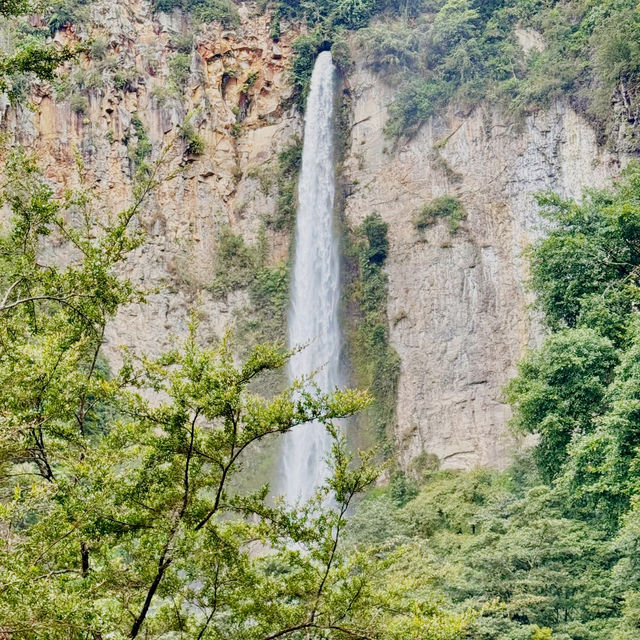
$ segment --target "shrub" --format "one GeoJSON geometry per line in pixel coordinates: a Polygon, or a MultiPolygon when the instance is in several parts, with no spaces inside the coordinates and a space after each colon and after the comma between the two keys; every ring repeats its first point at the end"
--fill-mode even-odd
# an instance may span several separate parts
{"type": "MultiPolygon", "coordinates": [[[[357,384],[369,387],[376,401],[366,413],[371,432],[379,442],[385,455],[392,455],[393,445],[388,435],[393,430],[400,365],[398,356],[389,344],[387,309],[388,279],[383,269],[388,250],[388,226],[377,212],[366,218],[356,231],[356,242],[353,257],[357,259],[358,277],[353,286],[352,298],[358,305],[358,316],[355,322],[351,357],[359,379],[357,384]]],[[[398,500],[404,492],[402,480],[398,480],[398,500]]]]}
{"type": "Polygon", "coordinates": [[[172,43],[175,48],[177,52],[189,54],[192,51],[194,43],[194,36],[191,32],[187,34],[179,34],[173,39],[172,43]]]}
{"type": "Polygon", "coordinates": [[[287,323],[286,318],[289,299],[289,265],[283,262],[271,267],[262,267],[257,269],[255,275],[250,284],[249,291],[250,300],[256,323],[256,330],[261,340],[267,340],[275,342],[284,342],[286,338],[286,331],[287,323]]]}
{"type": "Polygon", "coordinates": [[[379,214],[369,216],[364,220],[361,227],[363,232],[366,237],[368,246],[364,249],[366,258],[369,262],[382,265],[385,262],[388,251],[388,225],[384,222],[379,214]]]}
{"type": "Polygon", "coordinates": [[[133,129],[135,139],[133,142],[128,135],[124,141],[128,147],[129,157],[133,165],[134,173],[139,176],[146,175],[149,170],[147,159],[152,154],[152,145],[142,121],[135,112],[132,116],[131,125],[133,129]]]}
{"type": "Polygon", "coordinates": [[[118,90],[127,92],[131,92],[135,90],[137,79],[137,75],[135,69],[118,69],[113,74],[112,78],[114,87],[118,90]]]}
{"type": "Polygon", "coordinates": [[[186,120],[180,127],[178,131],[178,135],[185,143],[186,147],[185,151],[189,154],[196,155],[203,155],[205,148],[205,144],[204,140],[197,132],[194,126],[190,120],[186,120]]]}
{"type": "Polygon", "coordinates": [[[157,11],[169,12],[177,8],[193,15],[199,20],[206,22],[219,21],[225,26],[230,27],[239,25],[240,20],[236,5],[230,0],[154,0],[154,9],[157,11]]]}
{"type": "Polygon", "coordinates": [[[466,218],[466,212],[460,200],[449,195],[445,195],[438,198],[429,203],[425,204],[419,212],[414,223],[417,230],[422,231],[436,223],[438,219],[448,218],[448,225],[451,232],[454,233],[458,230],[460,222],[466,218]]]}
{"type": "Polygon", "coordinates": [[[350,29],[358,29],[367,25],[375,10],[376,0],[338,0],[330,16],[332,22],[336,25],[340,25],[350,29]]]}
{"type": "Polygon", "coordinates": [[[90,54],[92,59],[98,61],[102,60],[106,57],[107,45],[107,41],[102,38],[96,38],[91,41],[89,48],[90,54]]]}
{"type": "Polygon", "coordinates": [[[168,63],[169,67],[170,81],[177,90],[184,90],[190,74],[191,60],[191,56],[186,53],[177,53],[168,63]]]}
{"type": "Polygon", "coordinates": [[[99,89],[103,87],[103,79],[102,74],[98,69],[93,69],[85,72],[82,83],[85,89],[90,90],[94,90],[99,89]]]}
{"type": "Polygon", "coordinates": [[[402,86],[395,99],[389,108],[390,118],[385,129],[385,133],[393,137],[409,136],[416,132],[421,125],[439,109],[445,105],[451,94],[451,87],[445,80],[417,78],[402,86]]]}
{"type": "Polygon", "coordinates": [[[87,0],[55,0],[50,6],[50,11],[48,24],[50,36],[53,36],[59,30],[70,24],[77,24],[87,18],[87,0]]]}
{"type": "Polygon", "coordinates": [[[302,159],[302,143],[301,139],[296,139],[292,144],[281,152],[278,157],[277,181],[278,191],[275,215],[266,218],[266,224],[273,229],[280,230],[292,229],[295,221],[297,201],[296,195],[298,180],[302,159]]]}
{"type": "Polygon", "coordinates": [[[69,104],[73,112],[79,115],[87,112],[89,107],[89,103],[87,97],[83,95],[77,93],[73,93],[69,98],[69,104]]]}
{"type": "Polygon", "coordinates": [[[342,38],[339,38],[334,41],[331,47],[331,50],[333,61],[336,67],[341,74],[346,75],[349,73],[353,66],[353,60],[349,46],[346,40],[342,38]]]}
{"type": "Polygon", "coordinates": [[[294,92],[294,96],[300,106],[304,105],[309,91],[311,78],[316,59],[322,44],[322,38],[319,33],[313,33],[310,35],[304,35],[299,37],[293,44],[294,57],[290,73],[294,92]]]}
{"type": "Polygon", "coordinates": [[[213,294],[222,298],[232,291],[246,286],[254,280],[255,266],[254,256],[241,235],[235,235],[227,224],[221,230],[218,237],[218,247],[214,262],[214,278],[209,288],[213,294]]]}

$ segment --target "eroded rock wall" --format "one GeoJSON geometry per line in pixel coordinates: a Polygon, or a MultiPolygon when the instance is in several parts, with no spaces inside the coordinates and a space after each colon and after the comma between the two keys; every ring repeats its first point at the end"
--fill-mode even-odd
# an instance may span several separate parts
{"type": "Polygon", "coordinates": [[[389,225],[390,247],[388,259],[390,340],[401,360],[395,437],[401,463],[407,467],[421,452],[436,454],[444,467],[467,468],[477,465],[505,466],[514,443],[508,432],[509,408],[504,404],[501,391],[527,347],[538,340],[542,331],[530,308],[531,298],[526,289],[527,267],[522,251],[543,229],[534,194],[550,189],[565,196],[580,197],[583,188],[603,186],[620,172],[620,161],[597,145],[594,130],[576,113],[562,103],[517,125],[509,123],[494,109],[480,106],[465,115],[452,109],[445,117],[428,122],[412,140],[394,146],[382,133],[394,91],[377,76],[360,67],[347,83],[353,103],[352,141],[345,167],[345,181],[350,185],[345,214],[351,226],[377,210],[389,225]],[[444,218],[419,233],[413,224],[421,207],[443,194],[460,198],[468,215],[453,234],[444,218]]]}
{"type": "MultiPolygon", "coordinates": [[[[221,300],[206,289],[212,278],[220,227],[228,225],[251,245],[268,215],[275,211],[277,196],[273,176],[277,168],[277,154],[301,133],[301,118],[293,106],[285,107],[291,91],[287,78],[292,53],[290,43],[301,33],[292,25],[276,45],[269,36],[270,16],[259,14],[255,3],[247,2],[239,6],[242,22],[236,30],[226,30],[214,23],[193,32],[182,14],[152,14],[149,2],[141,0],[101,0],[91,4],[91,21],[82,28],[84,38],[104,39],[112,68],[86,54],[70,75],[74,83],[78,73],[101,73],[100,86],[81,91],[88,101],[84,111],[74,110],[72,99],[61,97],[49,83],[36,87],[28,105],[10,106],[6,100],[0,104],[0,128],[37,154],[47,179],[59,194],[70,186],[89,188],[100,196],[95,205],[98,212],[117,211],[130,203],[135,165],[131,153],[140,142],[136,127],[137,118],[154,149],[147,161],[152,163],[165,154],[159,174],[168,177],[151,196],[138,219],[146,234],[146,241],[130,258],[125,273],[148,292],[148,305],[126,307],[107,329],[107,346],[110,357],[118,359],[118,346],[127,345],[154,355],[169,345],[173,337],[186,334],[190,311],[197,308],[202,319],[201,332],[205,337],[220,336],[234,321],[234,316],[247,302],[246,292],[236,291],[221,300]],[[179,52],[180,43],[194,33],[188,75],[179,93],[172,87],[171,62],[179,52]],[[179,130],[187,120],[205,143],[202,154],[190,154],[179,130]],[[128,81],[124,89],[114,87],[112,79],[116,70],[125,70],[128,81]],[[84,168],[76,168],[79,157],[84,168]]],[[[267,231],[269,261],[277,262],[287,258],[290,240],[286,232],[267,231]]],[[[58,42],[77,40],[76,27],[70,26],[56,35],[58,42]]],[[[49,246],[49,251],[63,261],[66,246],[49,246]]]]}

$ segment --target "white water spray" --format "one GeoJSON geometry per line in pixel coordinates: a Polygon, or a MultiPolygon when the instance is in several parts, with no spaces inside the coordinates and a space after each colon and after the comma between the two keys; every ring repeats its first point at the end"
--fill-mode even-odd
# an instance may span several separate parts
{"type": "MultiPolygon", "coordinates": [[[[296,227],[295,259],[293,272],[289,316],[289,343],[291,347],[307,346],[291,358],[289,365],[289,380],[315,373],[314,381],[323,392],[334,390],[340,383],[340,329],[338,316],[340,293],[339,254],[333,216],[335,193],[334,147],[333,122],[334,114],[335,72],[330,52],[322,52],[318,57],[313,72],[306,110],[304,144],[298,192],[299,200],[296,227]]],[[[308,499],[328,476],[325,460],[331,440],[322,425],[315,423],[296,428],[285,437],[283,444],[283,492],[289,502],[308,499]]]]}

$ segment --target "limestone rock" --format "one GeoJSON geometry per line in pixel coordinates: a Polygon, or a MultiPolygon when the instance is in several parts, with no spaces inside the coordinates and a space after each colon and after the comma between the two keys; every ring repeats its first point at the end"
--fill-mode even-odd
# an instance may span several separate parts
{"type": "Polygon", "coordinates": [[[579,197],[584,187],[605,186],[620,170],[620,160],[597,146],[595,134],[584,119],[564,104],[556,104],[550,111],[532,116],[519,125],[507,121],[496,111],[480,105],[464,117],[450,110],[446,117],[427,122],[415,137],[394,147],[382,132],[393,93],[379,78],[360,67],[350,80],[353,108],[352,142],[346,165],[346,181],[355,186],[347,199],[346,216],[352,227],[377,210],[390,226],[390,249],[386,267],[389,278],[388,308],[391,343],[402,359],[395,433],[401,464],[407,465],[423,451],[437,455],[444,467],[467,468],[477,465],[505,466],[514,443],[508,432],[509,408],[504,404],[501,391],[526,349],[540,338],[541,330],[529,307],[532,299],[526,289],[527,269],[522,250],[544,230],[533,194],[551,189],[565,196],[579,197]],[[415,215],[423,204],[445,194],[460,198],[468,215],[454,234],[443,220],[420,233],[414,228],[415,215]]]}

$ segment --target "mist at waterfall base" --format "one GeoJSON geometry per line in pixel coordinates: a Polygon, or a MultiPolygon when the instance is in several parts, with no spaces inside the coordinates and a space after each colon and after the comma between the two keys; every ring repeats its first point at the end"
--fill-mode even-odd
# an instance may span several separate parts
{"type": "MultiPolygon", "coordinates": [[[[324,392],[333,390],[342,383],[340,372],[340,352],[341,346],[339,316],[340,286],[340,264],[337,237],[334,222],[335,181],[333,124],[334,116],[335,70],[330,52],[323,52],[318,56],[314,69],[306,108],[304,142],[301,171],[299,180],[294,262],[290,300],[288,338],[290,347],[304,347],[290,359],[288,375],[291,381],[313,374],[314,383],[324,392]]],[[[283,442],[280,491],[290,503],[310,498],[329,475],[326,460],[332,441],[321,423],[313,423],[297,427],[286,435],[283,442]]]]}

